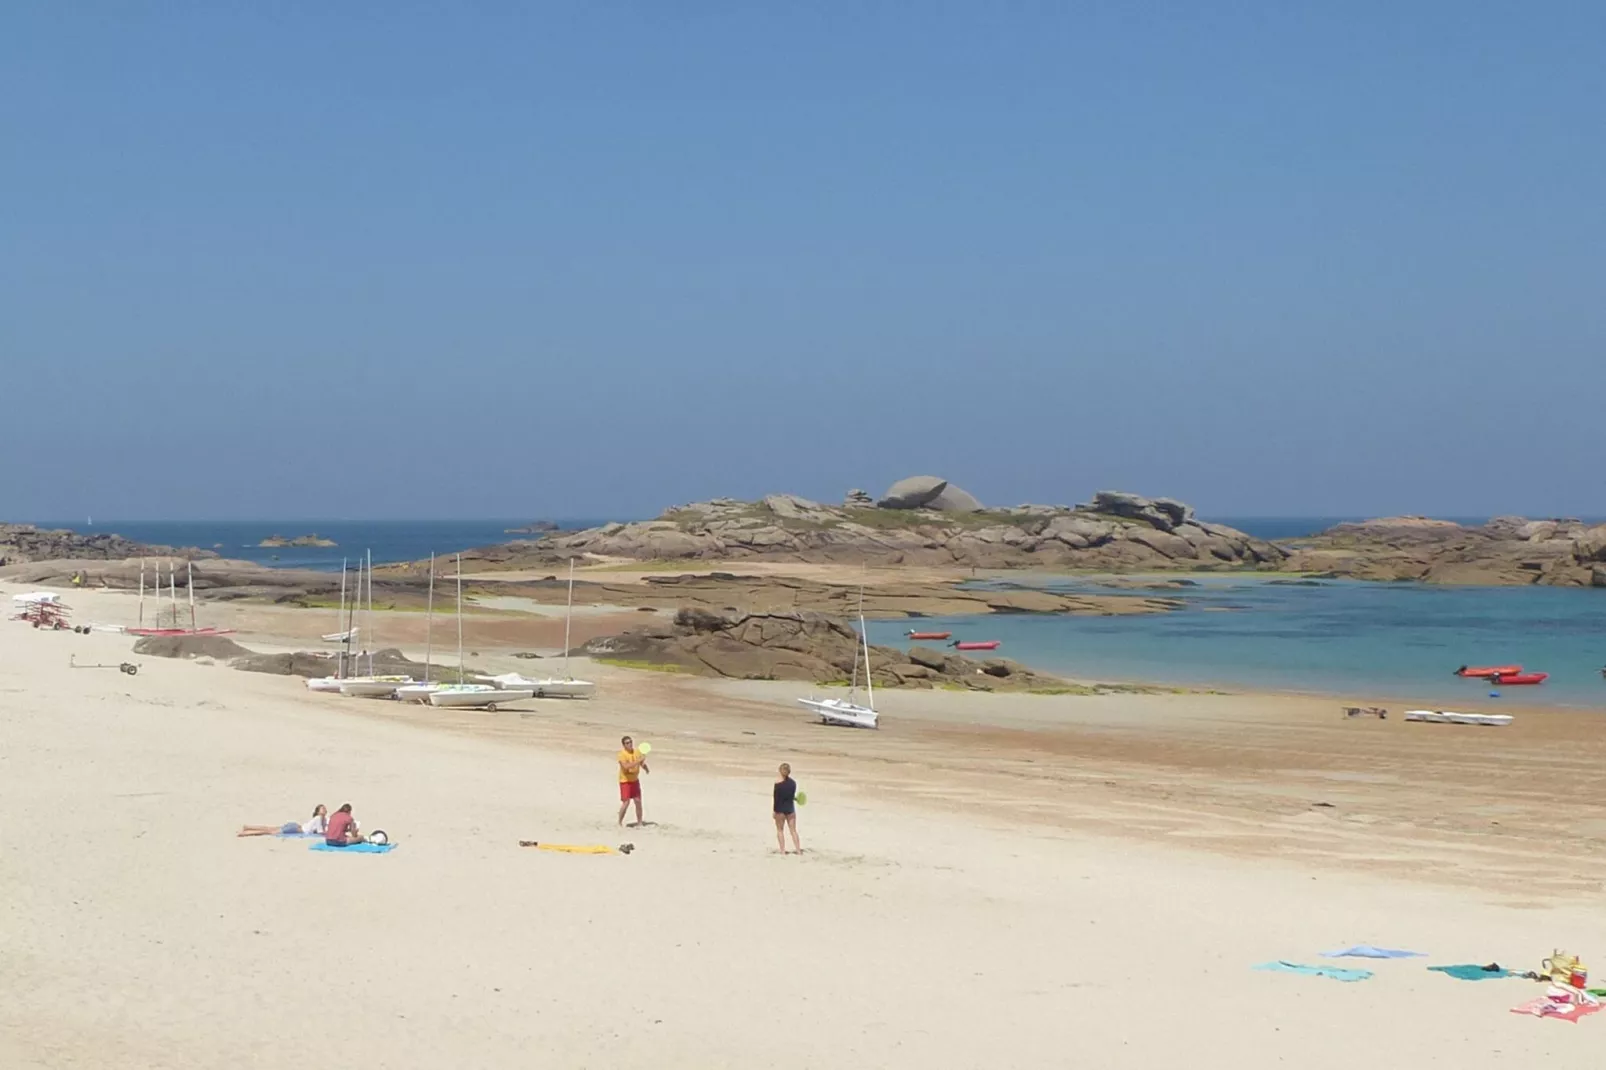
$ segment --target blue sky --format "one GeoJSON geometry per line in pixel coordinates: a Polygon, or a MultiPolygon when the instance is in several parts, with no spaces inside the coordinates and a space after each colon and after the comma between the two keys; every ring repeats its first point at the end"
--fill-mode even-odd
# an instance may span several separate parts
{"type": "Polygon", "coordinates": [[[14,4],[0,38],[0,400],[0,516],[157,518],[628,515],[695,498],[786,490],[827,499],[920,471],[944,475],[991,503],[1077,501],[1102,486],[1181,497],[1213,515],[1606,513],[1600,465],[1606,281],[1606,4],[976,3],[14,4]]]}

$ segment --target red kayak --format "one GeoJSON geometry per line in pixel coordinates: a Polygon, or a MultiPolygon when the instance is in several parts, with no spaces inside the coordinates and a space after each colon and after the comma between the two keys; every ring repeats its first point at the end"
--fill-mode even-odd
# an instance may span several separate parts
{"type": "Polygon", "coordinates": [[[906,633],[908,638],[915,640],[944,640],[950,638],[952,633],[947,631],[937,632],[926,632],[910,631],[906,633]]]}
{"type": "Polygon", "coordinates": [[[993,650],[998,648],[1002,644],[997,640],[985,641],[968,642],[956,641],[951,645],[958,650],[993,650]]]}
{"type": "Polygon", "coordinates": [[[1543,683],[1548,677],[1548,673],[1539,672],[1525,674],[1521,673],[1508,675],[1498,674],[1490,678],[1490,683],[1495,686],[1534,685],[1543,683]]]}
{"type": "Polygon", "coordinates": [[[1471,678],[1492,678],[1498,676],[1514,676],[1522,673],[1522,666],[1518,665],[1494,666],[1463,666],[1456,670],[1456,675],[1471,678]]]}

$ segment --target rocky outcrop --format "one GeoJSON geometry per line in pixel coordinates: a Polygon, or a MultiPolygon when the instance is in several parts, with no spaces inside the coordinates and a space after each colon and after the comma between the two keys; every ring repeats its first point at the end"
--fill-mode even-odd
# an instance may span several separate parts
{"type": "MultiPolygon", "coordinates": [[[[1139,570],[1279,567],[1285,555],[1278,547],[1230,528],[1197,520],[1190,506],[1168,499],[1105,492],[1077,509],[1036,506],[966,512],[943,512],[928,508],[871,509],[834,507],[789,495],[773,495],[755,503],[721,499],[677,507],[653,521],[617,524],[465,553],[481,568],[557,566],[572,556],[643,561],[772,559],[799,562],[841,562],[988,569],[1033,568],[1130,571],[1139,570]]],[[[934,479],[913,488],[892,490],[928,501],[954,488],[934,479]]]]}
{"type": "MultiPolygon", "coordinates": [[[[811,612],[771,613],[720,613],[688,608],[677,613],[672,624],[652,625],[616,636],[592,640],[575,652],[598,658],[668,666],[699,675],[742,679],[793,680],[820,684],[849,682],[856,672],[863,683],[863,653],[856,631],[837,617],[811,612]]],[[[907,651],[872,645],[869,660],[874,685],[925,688],[949,685],[984,691],[1051,689],[1062,682],[1002,658],[978,661],[926,647],[914,647],[907,651]]]]}
{"type": "Polygon", "coordinates": [[[1534,520],[1518,517],[1498,517],[1476,527],[1422,517],[1389,517],[1357,523],[1342,524],[1317,535],[1291,543],[1286,568],[1368,580],[1406,580],[1446,584],[1601,586],[1599,563],[1606,563],[1606,525],[1591,527],[1572,519],[1534,520]]]}
{"type": "Polygon", "coordinates": [[[848,491],[844,498],[843,509],[862,509],[874,507],[875,501],[867,492],[861,489],[855,488],[848,491]]]}
{"type": "Polygon", "coordinates": [[[263,539],[258,544],[260,548],[314,547],[328,548],[338,546],[336,542],[313,533],[289,538],[275,534],[263,539]]]}
{"type": "Polygon", "coordinates": [[[538,520],[521,527],[504,529],[504,534],[542,534],[561,530],[561,526],[555,522],[547,520],[538,520]]]}
{"type": "Polygon", "coordinates": [[[168,557],[197,560],[218,558],[216,552],[195,548],[178,548],[136,542],[115,534],[106,533],[84,534],[65,529],[41,529],[25,524],[0,524],[0,566],[67,559],[93,561],[117,560],[141,557],[168,557]]]}

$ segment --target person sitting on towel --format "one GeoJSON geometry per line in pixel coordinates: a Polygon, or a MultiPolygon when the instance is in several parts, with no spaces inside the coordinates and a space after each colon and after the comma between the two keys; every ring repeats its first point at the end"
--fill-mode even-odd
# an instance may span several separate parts
{"type": "Polygon", "coordinates": [[[306,823],[288,822],[280,826],[246,825],[236,835],[241,837],[271,835],[293,836],[298,835],[325,835],[327,823],[327,809],[321,802],[315,807],[311,819],[306,823]]]}
{"type": "Polygon", "coordinates": [[[338,811],[329,818],[325,834],[327,845],[341,847],[364,843],[365,841],[352,814],[352,807],[349,802],[341,806],[338,811]]]}

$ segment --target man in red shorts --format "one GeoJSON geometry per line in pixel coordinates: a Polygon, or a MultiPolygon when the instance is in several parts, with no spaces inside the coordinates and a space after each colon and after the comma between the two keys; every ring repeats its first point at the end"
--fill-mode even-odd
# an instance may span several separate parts
{"type": "Polygon", "coordinates": [[[632,737],[626,736],[621,739],[622,749],[618,752],[617,759],[619,767],[619,789],[621,804],[618,816],[618,824],[623,827],[626,814],[633,801],[636,820],[628,827],[640,827],[643,823],[641,787],[639,778],[641,773],[650,772],[644,757],[635,749],[632,737]]]}

